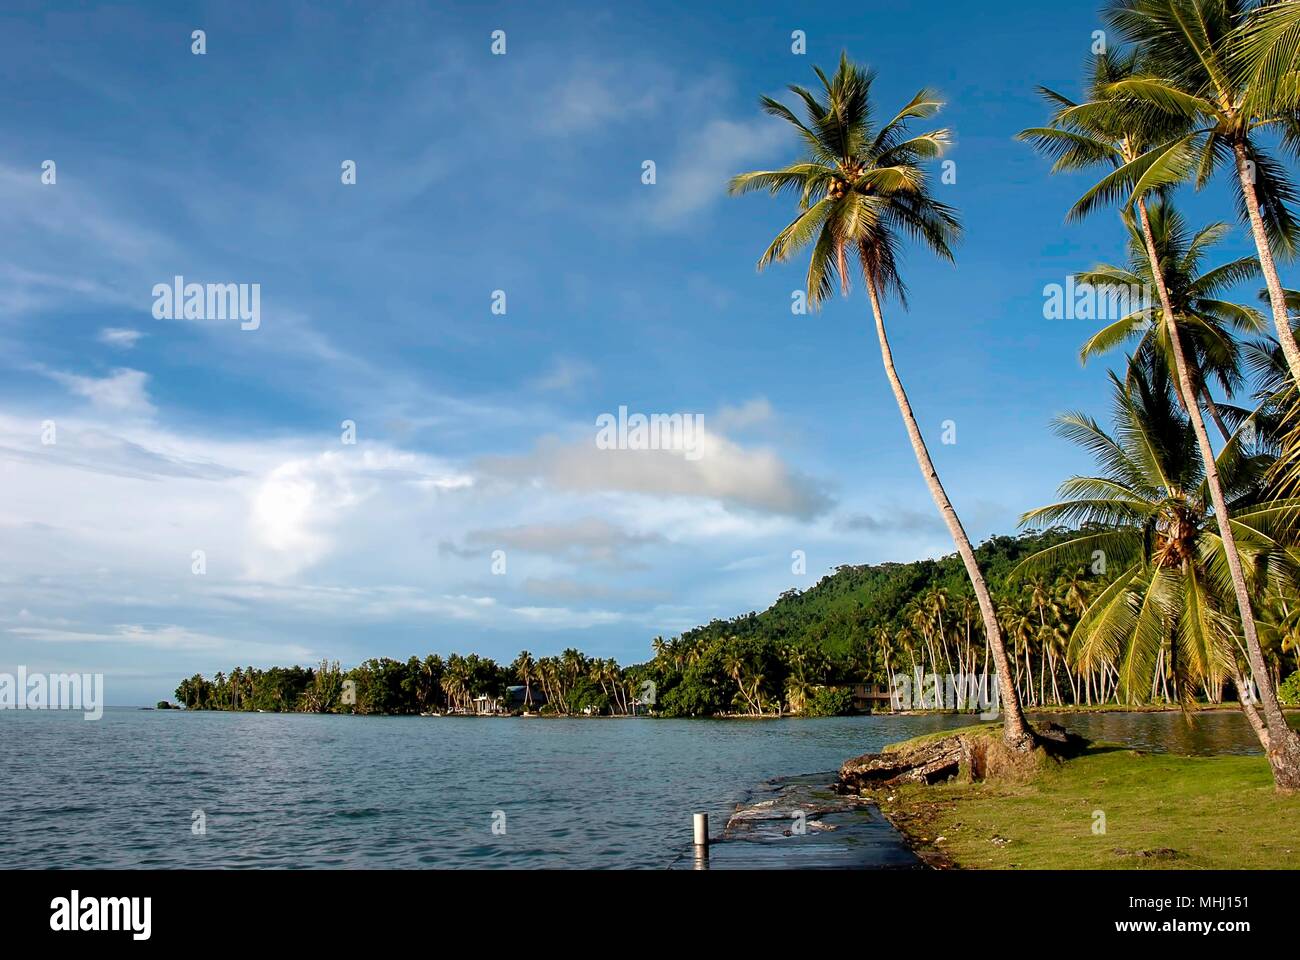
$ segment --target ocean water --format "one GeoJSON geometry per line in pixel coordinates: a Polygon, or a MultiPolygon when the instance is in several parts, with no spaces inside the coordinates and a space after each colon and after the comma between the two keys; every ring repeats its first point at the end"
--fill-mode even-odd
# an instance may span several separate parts
{"type": "MultiPolygon", "coordinates": [[[[968,718],[950,716],[874,717],[737,721],[370,717],[148,711],[118,708],[91,722],[75,712],[0,712],[0,868],[384,868],[664,868],[691,840],[691,813],[708,810],[716,829],[752,788],[771,778],[835,770],[845,759],[921,733],[970,723],[968,718]]],[[[1107,738],[1158,741],[1169,715],[1106,715],[1107,738]]],[[[1250,733],[1239,716],[1215,717],[1211,750],[1248,750],[1250,733]]]]}

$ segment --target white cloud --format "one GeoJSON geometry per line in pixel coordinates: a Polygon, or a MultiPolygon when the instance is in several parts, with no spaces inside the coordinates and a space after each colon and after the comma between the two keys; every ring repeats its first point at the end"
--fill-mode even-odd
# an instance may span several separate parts
{"type": "Polygon", "coordinates": [[[484,458],[479,465],[484,472],[516,481],[540,480],[561,491],[620,491],[667,497],[707,498],[733,508],[793,516],[808,519],[827,510],[831,502],[820,483],[788,467],[773,450],[763,448],[747,449],[706,427],[696,442],[697,459],[688,459],[681,451],[600,449],[596,446],[594,426],[589,439],[567,442],[549,436],[540,441],[532,452],[521,456],[484,458]]]}
{"type": "Polygon", "coordinates": [[[105,344],[123,349],[132,349],[144,334],[139,330],[124,328],[106,327],[100,331],[98,339],[105,344]]]}
{"type": "Polygon", "coordinates": [[[769,422],[773,417],[773,409],[766,399],[761,397],[747,401],[739,406],[724,406],[711,421],[721,433],[744,429],[769,422]]]}
{"type": "MultiPolygon", "coordinates": [[[[510,471],[487,472],[433,455],[366,440],[352,447],[337,436],[203,436],[114,412],[110,388],[89,377],[65,380],[77,395],[96,399],[79,414],[0,412],[0,537],[0,659],[35,664],[70,656],[103,669],[152,671],[150,683],[173,684],[180,675],[243,663],[308,662],[323,656],[354,662],[362,656],[460,648],[498,654],[494,644],[523,643],[532,632],[592,631],[587,646],[651,636],[682,619],[663,603],[690,586],[690,564],[657,566],[653,583],[632,572],[664,555],[708,549],[707,569],[717,570],[726,551],[755,552],[763,538],[787,538],[820,503],[819,486],[790,470],[773,451],[748,449],[706,430],[696,463],[669,451],[639,461],[636,453],[595,450],[593,425],[581,450],[557,448],[554,462],[534,454],[510,471]],[[491,577],[487,549],[509,551],[509,576],[491,577]],[[58,443],[42,445],[40,423],[47,414],[58,422],[58,443]],[[195,550],[204,551],[205,573],[193,573],[195,550]]],[[[743,404],[728,422],[762,422],[762,403],[743,404]]],[[[460,426],[480,435],[493,418],[485,413],[460,426]]],[[[725,591],[691,613],[708,619],[725,591]]]]}
{"type": "Polygon", "coordinates": [[[92,406],[101,411],[144,416],[152,416],[156,411],[147,394],[148,373],[128,368],[117,368],[105,377],[97,378],[51,370],[48,375],[65,386],[71,393],[89,400],[92,406]]]}
{"type": "Polygon", "coordinates": [[[649,197],[648,218],[653,225],[667,229],[682,227],[702,210],[725,197],[729,179],[788,139],[788,134],[769,118],[740,121],[719,118],[706,123],[702,128],[686,137],[675,155],[657,166],[655,186],[646,188],[649,197]]]}
{"type": "Polygon", "coordinates": [[[428,500],[439,492],[472,487],[472,480],[467,474],[439,469],[424,457],[385,448],[369,447],[326,452],[282,463],[261,479],[253,496],[249,528],[255,541],[265,548],[251,558],[247,572],[251,578],[281,579],[316,564],[336,546],[336,531],[349,514],[381,492],[408,499],[407,507],[418,513],[420,500],[428,500]]]}

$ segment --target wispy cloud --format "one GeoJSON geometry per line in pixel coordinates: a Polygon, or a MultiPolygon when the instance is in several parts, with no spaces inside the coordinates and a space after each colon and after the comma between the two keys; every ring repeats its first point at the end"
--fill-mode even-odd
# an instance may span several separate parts
{"type": "Polygon", "coordinates": [[[658,533],[640,533],[626,530],[604,519],[596,517],[584,517],[572,521],[552,524],[526,524],[512,527],[468,531],[462,547],[450,549],[481,556],[494,549],[517,550],[545,555],[584,564],[596,564],[606,566],[624,566],[628,564],[628,555],[648,545],[663,542],[658,533]]]}
{"type": "Polygon", "coordinates": [[[52,370],[47,372],[50,377],[63,385],[72,393],[89,401],[92,407],[102,411],[140,416],[152,416],[156,411],[148,396],[147,387],[149,375],[141,371],[128,368],[117,368],[104,377],[93,377],[52,370]]]}
{"type": "Polygon", "coordinates": [[[123,349],[132,349],[144,335],[140,330],[126,328],[109,327],[101,330],[98,339],[102,343],[123,349]]]}
{"type": "Polygon", "coordinates": [[[649,67],[629,71],[624,65],[587,60],[572,65],[561,79],[543,92],[535,123],[538,130],[551,136],[569,136],[585,132],[604,124],[636,122],[662,105],[666,95],[665,76],[649,67]]]}
{"type": "Polygon", "coordinates": [[[567,356],[556,358],[548,370],[532,382],[533,387],[538,390],[548,392],[570,392],[594,376],[595,371],[592,365],[582,360],[567,356]]]}
{"type": "Polygon", "coordinates": [[[669,230],[685,227],[705,209],[726,198],[728,180],[745,167],[769,156],[774,149],[788,141],[788,134],[768,118],[741,120],[716,118],[685,138],[675,153],[657,166],[655,187],[648,189],[643,212],[653,226],[669,230]]]}

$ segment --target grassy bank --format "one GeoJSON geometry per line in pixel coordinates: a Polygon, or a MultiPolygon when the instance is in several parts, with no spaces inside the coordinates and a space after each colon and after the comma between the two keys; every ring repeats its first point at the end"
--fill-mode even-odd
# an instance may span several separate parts
{"type": "MultiPolygon", "coordinates": [[[[925,858],[936,865],[975,869],[1101,869],[1150,868],[1300,869],[1300,797],[1276,794],[1267,763],[1262,757],[1191,757],[1149,753],[1097,743],[1080,756],[1062,763],[1048,762],[1037,776],[1024,783],[997,781],[883,788],[877,798],[883,811],[925,858]],[[1105,833],[1093,833],[1098,811],[1104,813],[1105,833]]],[[[945,735],[939,734],[908,742],[908,746],[945,735]]]]}

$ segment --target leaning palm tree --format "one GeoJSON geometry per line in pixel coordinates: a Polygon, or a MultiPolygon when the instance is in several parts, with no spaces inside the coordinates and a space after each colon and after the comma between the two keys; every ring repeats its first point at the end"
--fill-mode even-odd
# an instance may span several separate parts
{"type": "MultiPolygon", "coordinates": [[[[1180,121],[1161,113],[1135,109],[1131,101],[1107,99],[1108,92],[1130,83],[1136,60],[1132,54],[1098,57],[1092,80],[1090,102],[1077,105],[1047,90],[1049,97],[1061,106],[1049,127],[1028,130],[1019,135],[1056,159],[1054,171],[1084,169],[1103,164],[1114,168],[1077,201],[1069,216],[1080,217],[1107,202],[1119,202],[1124,210],[1135,207],[1176,370],[1175,386],[1193,428],[1206,474],[1206,481],[1235,596],[1252,673],[1263,712],[1262,725],[1243,692],[1242,702],[1269,757],[1277,783],[1300,786],[1300,737],[1288,727],[1269,677],[1257,634],[1251,600],[1216,459],[1200,409],[1189,363],[1153,230],[1149,206],[1184,179],[1191,161],[1190,135],[1169,139],[1170,126],[1180,121]]],[[[1175,0],[1149,0],[1154,4],[1175,0]]]]}
{"type": "MultiPolygon", "coordinates": [[[[1247,256],[1201,272],[1201,264],[1206,254],[1229,233],[1228,224],[1213,223],[1192,234],[1182,216],[1171,203],[1161,200],[1150,205],[1152,236],[1164,274],[1163,279],[1175,312],[1175,324],[1183,336],[1194,392],[1227,443],[1233,434],[1208,389],[1207,379],[1214,379],[1229,398],[1243,383],[1241,349],[1232,332],[1261,333],[1264,319],[1252,308],[1222,298],[1227,288],[1259,275],[1258,259],[1247,256]]],[[[1079,354],[1084,361],[1139,337],[1135,355],[1141,365],[1160,363],[1175,372],[1173,353],[1161,308],[1145,306],[1113,320],[1086,341],[1079,354]]],[[[1075,279],[1096,289],[1119,288],[1150,290],[1156,285],[1143,233],[1131,215],[1124,218],[1129,234],[1127,265],[1100,264],[1075,279]]]]}
{"type": "Polygon", "coordinates": [[[808,302],[817,307],[833,294],[836,284],[847,295],[852,272],[860,272],[871,305],[884,366],[923,477],[953,539],[974,589],[1002,687],[1005,741],[1018,750],[1030,749],[1035,740],[1011,681],[1010,668],[991,596],[968,536],[938,476],[895,365],[884,321],[883,300],[892,293],[905,306],[905,288],[897,267],[898,252],[905,238],[916,238],[942,259],[953,260],[952,247],[961,231],[955,211],[932,196],[922,163],[938,157],[951,138],[943,128],[913,135],[908,123],[933,116],[943,105],[932,91],[922,89],[887,123],[879,124],[874,117],[870,91],[875,76],[842,56],[833,78],[816,68],[822,89],[816,93],[794,84],[789,88],[801,101],[806,120],[800,120],[789,107],[770,97],[761,98],[764,111],[789,123],[799,137],[806,156],[783,169],[740,174],[730,182],[733,195],[766,188],[775,196],[788,191],[798,196],[798,215],[781,230],[758,261],[759,270],[812,245],[806,284],[808,302]]]}
{"type": "Polygon", "coordinates": [[[1300,243],[1300,225],[1288,207],[1298,196],[1286,169],[1260,145],[1261,131],[1280,130],[1293,146],[1298,129],[1295,106],[1287,104],[1287,97],[1262,95],[1268,83],[1254,89],[1239,68],[1233,53],[1253,5],[1247,0],[1114,0],[1107,9],[1107,19],[1124,38],[1137,44],[1143,54],[1143,73],[1121,80],[1108,89],[1106,96],[1133,112],[1180,123],[1184,128],[1170,141],[1153,145],[1151,153],[1132,163],[1134,180],[1152,165],[1179,167],[1178,179],[1195,177],[1198,187],[1205,185],[1224,161],[1232,161],[1238,179],[1238,210],[1250,226],[1269,293],[1274,325],[1292,378],[1300,384],[1300,349],[1288,323],[1284,291],[1276,267],[1274,251],[1290,259],[1300,243]]]}

